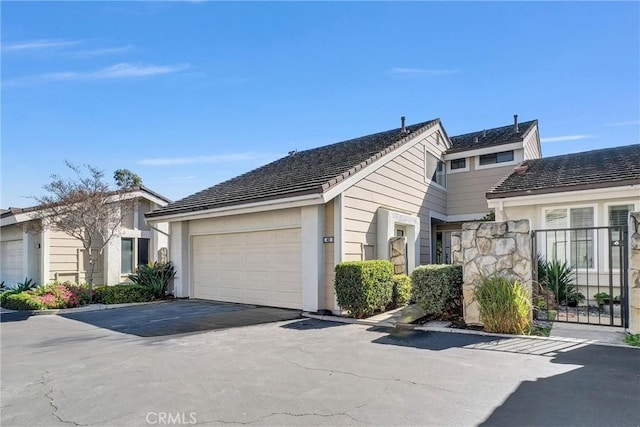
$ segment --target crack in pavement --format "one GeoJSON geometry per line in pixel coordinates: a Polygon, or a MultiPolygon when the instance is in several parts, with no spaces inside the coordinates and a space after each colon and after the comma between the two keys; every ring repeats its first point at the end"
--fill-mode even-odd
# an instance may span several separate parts
{"type": "Polygon", "coordinates": [[[90,425],[88,424],[80,424],[73,421],[65,420],[60,417],[57,413],[59,409],[54,403],[54,399],[51,395],[54,390],[54,386],[51,384],[49,384],[49,392],[43,395],[48,399],[50,405],[53,409],[51,415],[58,419],[62,423],[74,425],[80,427],[85,427],[90,425]]]}
{"type": "Polygon", "coordinates": [[[303,369],[315,371],[323,371],[325,372],[341,374],[353,376],[359,378],[380,381],[388,381],[404,383],[428,388],[441,391],[453,393],[458,393],[454,391],[449,389],[434,386],[430,384],[421,383],[409,380],[406,380],[394,377],[390,378],[380,377],[374,377],[362,375],[357,374],[352,372],[336,370],[324,368],[317,368],[305,366],[293,361],[287,361],[294,365],[303,369]]]}
{"type": "MultiPolygon", "coordinates": [[[[370,402],[367,401],[357,406],[341,412],[325,414],[321,413],[301,413],[279,412],[273,412],[249,421],[233,421],[218,419],[212,421],[225,424],[236,424],[247,425],[255,423],[277,415],[282,415],[294,417],[301,417],[314,416],[326,418],[338,416],[344,416],[358,423],[364,423],[364,421],[358,419],[349,414],[349,412],[364,407],[370,402]]],[[[208,423],[210,422],[202,422],[202,424],[208,423]]]]}

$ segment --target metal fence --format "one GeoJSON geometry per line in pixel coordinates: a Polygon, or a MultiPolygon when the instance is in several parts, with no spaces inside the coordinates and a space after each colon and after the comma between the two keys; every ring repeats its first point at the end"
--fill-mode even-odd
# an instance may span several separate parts
{"type": "Polygon", "coordinates": [[[564,322],[579,323],[625,327],[628,323],[627,303],[628,295],[628,285],[627,266],[628,262],[627,227],[623,226],[591,227],[537,230],[532,232],[532,255],[538,261],[533,263],[533,276],[534,282],[533,303],[537,318],[564,322]]]}

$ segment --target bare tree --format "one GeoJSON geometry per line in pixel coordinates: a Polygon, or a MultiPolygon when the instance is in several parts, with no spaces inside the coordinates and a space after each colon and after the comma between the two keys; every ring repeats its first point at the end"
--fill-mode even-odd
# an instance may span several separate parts
{"type": "Polygon", "coordinates": [[[55,174],[51,176],[52,181],[43,187],[47,194],[34,198],[39,204],[30,216],[35,220],[29,222],[30,231],[37,231],[45,228],[63,232],[79,240],[89,257],[89,265],[86,277],[90,292],[93,287],[93,276],[96,265],[109,241],[117,235],[124,218],[133,210],[134,199],[131,195],[131,187],[123,186],[113,190],[104,179],[104,172],[90,165],[81,168],[65,161],[67,167],[74,173],[69,179],[55,174]]]}

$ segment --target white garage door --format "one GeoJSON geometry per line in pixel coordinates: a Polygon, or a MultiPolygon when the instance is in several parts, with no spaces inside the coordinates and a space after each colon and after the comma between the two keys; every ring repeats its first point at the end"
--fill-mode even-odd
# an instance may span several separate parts
{"type": "Polygon", "coordinates": [[[23,269],[22,240],[17,240],[15,241],[0,242],[0,281],[4,281],[6,286],[12,286],[24,280],[23,269]]]}
{"type": "Polygon", "coordinates": [[[192,236],[192,265],[194,292],[196,298],[298,309],[302,309],[301,236],[300,228],[275,230],[192,236]]]}

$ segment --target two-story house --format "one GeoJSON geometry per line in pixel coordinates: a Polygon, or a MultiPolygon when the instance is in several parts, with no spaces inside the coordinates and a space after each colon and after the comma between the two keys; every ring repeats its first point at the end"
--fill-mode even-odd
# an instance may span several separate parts
{"type": "Polygon", "coordinates": [[[513,124],[496,128],[482,130],[451,137],[451,147],[442,155],[447,169],[447,202],[446,217],[434,215],[432,219],[435,226],[433,263],[451,263],[450,243],[452,231],[460,231],[462,222],[482,219],[488,214],[486,193],[502,179],[512,173],[515,166],[526,160],[541,158],[540,140],[537,120],[520,123],[515,115],[513,124]]]}
{"type": "MultiPolygon", "coordinates": [[[[60,231],[55,231],[45,228],[36,232],[30,230],[43,227],[29,227],[26,223],[43,220],[34,218],[33,214],[37,207],[29,208],[11,208],[2,212],[0,216],[0,281],[4,281],[6,285],[12,286],[29,278],[42,285],[54,280],[80,283],[85,282],[89,258],[80,241],[60,231]]],[[[138,265],[157,260],[159,249],[168,247],[168,223],[159,223],[152,227],[145,222],[144,216],[147,212],[166,206],[170,200],[142,186],[133,189],[127,197],[135,199],[133,210],[124,219],[116,236],[110,240],[96,266],[93,277],[96,284],[116,284],[127,280],[128,274],[132,273],[138,265]]]]}
{"type": "Polygon", "coordinates": [[[409,273],[416,265],[442,261],[451,231],[459,228],[461,221],[480,218],[488,213],[485,193],[522,160],[541,156],[537,122],[531,121],[449,138],[439,118],[405,127],[404,117],[399,128],[300,152],[292,151],[288,156],[146,214],[149,223],[166,222],[170,224],[170,257],[176,267],[174,293],[179,296],[310,310],[337,310],[333,286],[335,265],[343,260],[390,259],[391,249],[402,252],[398,266],[409,273]]]}

